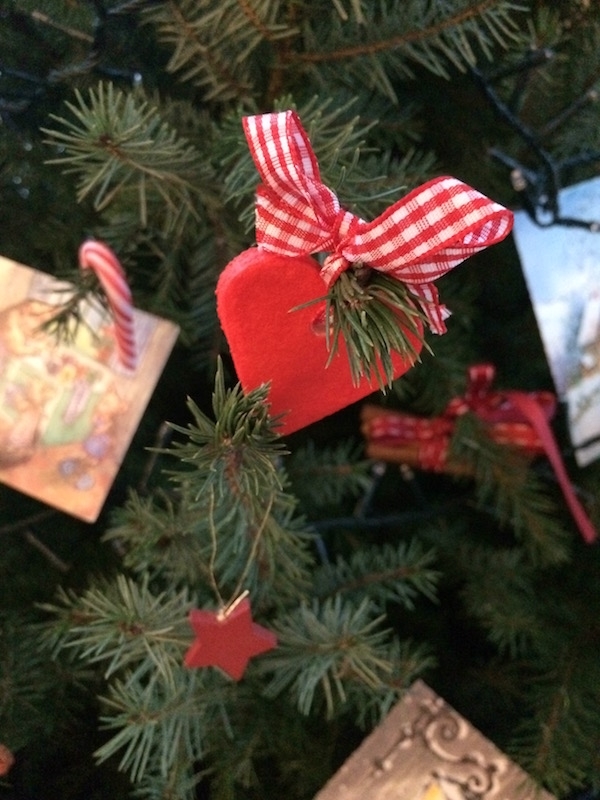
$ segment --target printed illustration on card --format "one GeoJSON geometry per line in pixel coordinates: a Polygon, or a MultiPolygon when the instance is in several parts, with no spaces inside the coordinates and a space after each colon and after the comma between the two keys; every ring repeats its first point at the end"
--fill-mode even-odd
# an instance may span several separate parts
{"type": "MultiPolygon", "coordinates": [[[[600,232],[578,227],[553,226],[540,228],[523,212],[516,212],[514,226],[514,236],[550,368],[558,395],[567,402],[570,433],[578,464],[583,466],[600,456],[600,232]]],[[[562,216],[577,219],[600,218],[600,177],[561,190],[559,195],[562,216]]]]}
{"type": "Polygon", "coordinates": [[[96,520],[178,334],[178,327],[172,323],[141,311],[133,311],[137,357],[136,369],[126,369],[118,357],[112,314],[100,304],[91,302],[80,308],[86,324],[74,325],[70,338],[58,337],[45,324],[56,315],[58,306],[64,302],[70,287],[45,274],[0,256],[0,283],[4,287],[0,304],[0,482],[91,523],[96,520]]]}

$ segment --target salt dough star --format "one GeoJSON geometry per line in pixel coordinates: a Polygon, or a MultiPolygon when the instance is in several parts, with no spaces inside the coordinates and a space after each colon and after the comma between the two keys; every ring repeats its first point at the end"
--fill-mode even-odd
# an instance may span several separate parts
{"type": "Polygon", "coordinates": [[[189,621],[197,637],[185,654],[184,663],[186,667],[198,667],[217,666],[235,680],[240,680],[244,673],[250,658],[275,648],[277,644],[277,639],[274,633],[253,622],[249,598],[245,597],[230,610],[217,612],[195,609],[190,610],[189,621]]]}

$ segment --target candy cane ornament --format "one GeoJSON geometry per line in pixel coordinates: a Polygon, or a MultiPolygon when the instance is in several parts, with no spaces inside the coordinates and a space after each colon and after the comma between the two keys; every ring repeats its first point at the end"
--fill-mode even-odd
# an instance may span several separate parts
{"type": "Polygon", "coordinates": [[[90,269],[96,274],[107,297],[109,305],[114,321],[115,335],[120,361],[125,368],[131,371],[135,370],[137,363],[137,354],[132,297],[123,269],[117,257],[111,249],[103,243],[95,240],[88,240],[79,247],[79,264],[81,269],[90,269]]]}

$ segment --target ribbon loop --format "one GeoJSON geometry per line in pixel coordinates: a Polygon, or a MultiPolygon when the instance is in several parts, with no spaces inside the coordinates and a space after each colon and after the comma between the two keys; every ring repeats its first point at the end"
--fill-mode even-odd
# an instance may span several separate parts
{"type": "MultiPolygon", "coordinates": [[[[468,382],[464,395],[453,398],[449,403],[444,412],[446,418],[456,417],[469,411],[474,413],[486,423],[497,425],[510,424],[514,426],[522,424],[529,424],[529,418],[521,412],[520,408],[514,401],[516,392],[504,392],[491,389],[495,376],[495,368],[490,364],[478,364],[470,367],[468,371],[468,382]]],[[[541,409],[546,419],[551,419],[556,409],[556,398],[551,392],[536,392],[530,394],[541,409]]]]}
{"type": "Polygon", "coordinates": [[[444,321],[450,313],[439,301],[437,290],[431,283],[472,255],[504,239],[512,228],[513,213],[453,177],[439,177],[422,185],[394,204],[372,222],[367,222],[343,209],[335,193],[321,182],[319,166],[307,135],[296,112],[285,112],[244,117],[243,126],[253,159],[263,182],[257,192],[256,215],[256,239],[259,246],[269,251],[289,256],[329,253],[320,273],[327,287],[331,286],[344,270],[356,263],[363,263],[405,283],[423,309],[433,332],[442,333],[446,330],[444,321]]]}

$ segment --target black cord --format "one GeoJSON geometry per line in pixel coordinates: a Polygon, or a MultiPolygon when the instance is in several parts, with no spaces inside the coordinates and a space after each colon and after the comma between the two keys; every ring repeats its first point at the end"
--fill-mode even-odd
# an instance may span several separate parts
{"type": "Polygon", "coordinates": [[[523,208],[531,219],[540,227],[560,226],[583,228],[593,232],[600,232],[600,221],[579,219],[563,216],[560,211],[559,194],[562,187],[562,176],[575,168],[600,160],[600,152],[588,151],[560,160],[555,158],[542,144],[542,137],[553,131],[599,96],[594,90],[588,90],[564,108],[544,126],[542,131],[535,131],[524,123],[516,111],[526,87],[531,70],[544,65],[554,58],[553,50],[543,49],[532,51],[516,64],[498,70],[490,75],[485,75],[475,67],[471,67],[471,74],[486,98],[502,121],[510,127],[522,141],[536,166],[527,166],[496,147],[490,148],[489,154],[509,170],[512,187],[520,196],[523,208]],[[518,81],[509,101],[505,102],[494,88],[493,82],[517,74],[518,81]]]}
{"type": "MultiPolygon", "coordinates": [[[[50,69],[45,75],[36,75],[24,70],[0,64],[0,75],[4,81],[8,79],[18,83],[22,82],[23,87],[13,85],[0,91],[0,118],[11,127],[18,127],[14,118],[27,112],[58,84],[64,82],[64,75],[72,74],[96,73],[103,76],[128,82],[133,86],[139,85],[139,75],[137,71],[117,68],[103,62],[110,49],[111,40],[109,29],[115,18],[135,15],[142,9],[154,4],[157,0],[130,0],[118,3],[109,8],[100,0],[89,0],[96,14],[88,51],[81,60],[58,69],[50,69]]],[[[28,15],[22,12],[11,12],[4,15],[3,24],[13,28],[21,34],[25,27],[35,37],[40,38],[36,26],[28,15]]]]}

